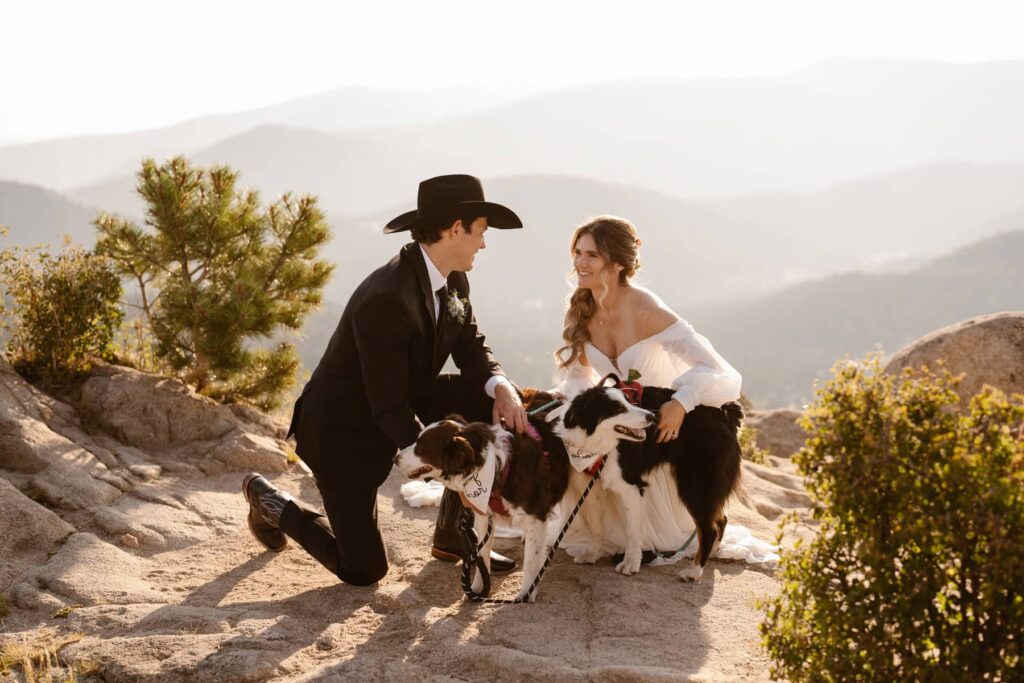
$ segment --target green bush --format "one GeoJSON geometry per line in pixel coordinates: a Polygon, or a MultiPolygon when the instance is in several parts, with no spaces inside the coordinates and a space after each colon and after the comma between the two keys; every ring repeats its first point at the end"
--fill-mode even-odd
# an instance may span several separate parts
{"type": "Polygon", "coordinates": [[[46,245],[24,249],[13,247],[0,251],[0,280],[6,302],[3,319],[7,340],[7,352],[14,364],[47,383],[66,381],[89,369],[91,358],[110,358],[113,337],[122,320],[119,302],[122,291],[119,278],[109,260],[65,243],[60,254],[52,255],[46,245]]]}
{"type": "Polygon", "coordinates": [[[238,174],[226,166],[194,167],[184,157],[177,157],[160,164],[147,158],[138,175],[137,190],[147,204],[145,225],[102,214],[95,223],[99,232],[97,251],[114,259],[120,273],[138,288],[138,301],[147,330],[128,336],[135,362],[147,367],[155,360],[207,395],[226,401],[244,400],[266,410],[277,406],[294,378],[299,362],[293,345],[275,338],[281,333],[300,330],[306,315],[317,307],[333,266],[318,257],[320,248],[330,239],[330,231],[314,197],[284,195],[264,209],[256,192],[238,188],[238,174]]]}
{"type": "Polygon", "coordinates": [[[1020,680],[1022,638],[1024,634],[1024,396],[1008,397],[990,388],[973,399],[966,413],[957,409],[956,380],[948,372],[908,371],[897,377],[882,372],[876,359],[865,364],[840,366],[803,419],[810,438],[795,460],[806,479],[820,529],[812,541],[782,555],[782,594],[763,605],[767,616],[761,627],[763,642],[774,663],[772,673],[796,681],[913,681],[1020,680]]]}
{"type": "Polygon", "coordinates": [[[745,459],[758,464],[766,464],[769,453],[766,449],[759,447],[757,443],[757,430],[752,427],[745,426],[740,430],[739,437],[739,441],[741,449],[741,456],[745,459]]]}

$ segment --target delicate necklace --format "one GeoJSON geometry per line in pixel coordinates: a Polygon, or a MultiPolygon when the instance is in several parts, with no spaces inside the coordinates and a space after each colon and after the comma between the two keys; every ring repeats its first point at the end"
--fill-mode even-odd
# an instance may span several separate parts
{"type": "Polygon", "coordinates": [[[604,326],[606,322],[604,318],[608,318],[610,320],[614,312],[608,309],[603,309],[604,316],[597,319],[599,326],[604,326]]]}
{"type": "MultiPolygon", "coordinates": [[[[614,310],[607,308],[603,307],[598,310],[598,313],[602,313],[605,315],[603,317],[608,319],[609,322],[614,313],[623,308],[622,302],[620,301],[620,306],[614,310]]],[[[606,321],[602,318],[598,318],[597,321],[600,326],[604,326],[606,321]]],[[[596,314],[594,317],[597,318],[596,314]]]]}

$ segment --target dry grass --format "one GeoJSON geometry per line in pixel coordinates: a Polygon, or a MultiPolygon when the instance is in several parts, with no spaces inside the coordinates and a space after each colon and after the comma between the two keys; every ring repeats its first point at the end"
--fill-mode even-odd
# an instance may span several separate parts
{"type": "Polygon", "coordinates": [[[83,607],[83,605],[79,604],[75,604],[63,607],[62,607],[54,611],[51,615],[52,618],[57,619],[61,619],[66,618],[70,615],[73,610],[83,607]]]}
{"type": "Polygon", "coordinates": [[[16,668],[20,669],[23,679],[28,683],[51,683],[55,681],[62,683],[72,683],[78,681],[78,675],[89,675],[96,672],[96,665],[68,665],[60,659],[59,653],[62,648],[83,638],[83,634],[75,633],[59,635],[53,630],[46,629],[30,634],[23,634],[16,638],[9,638],[0,645],[0,673],[6,674],[16,668]]]}

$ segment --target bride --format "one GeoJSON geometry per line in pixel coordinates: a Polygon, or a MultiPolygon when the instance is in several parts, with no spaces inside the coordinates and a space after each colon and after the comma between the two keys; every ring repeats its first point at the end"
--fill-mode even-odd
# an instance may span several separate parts
{"type": "MultiPolygon", "coordinates": [[[[658,443],[675,440],[687,413],[699,404],[717,407],[740,398],[741,376],[696,330],[649,290],[630,283],[640,266],[638,255],[639,240],[634,226],[624,219],[602,215],[577,228],[571,239],[571,254],[578,285],[569,302],[563,334],[565,345],[555,353],[564,378],[555,391],[572,396],[612,372],[624,380],[632,369],[638,372],[641,385],[671,387],[676,393],[659,412],[658,443]]],[[[696,526],[677,494],[673,476],[666,464],[646,474],[647,487],[643,496],[645,517],[642,543],[645,559],[661,565],[694,555],[696,543],[686,544],[696,526]]],[[[602,554],[622,553],[625,547],[625,519],[616,496],[592,496],[587,502],[590,514],[600,514],[603,521],[602,554]]],[[[716,556],[753,562],[778,560],[771,546],[752,537],[743,527],[729,526],[716,556]]],[[[569,529],[563,545],[569,554],[580,559],[589,547],[590,531],[586,525],[577,523],[569,529]]]]}

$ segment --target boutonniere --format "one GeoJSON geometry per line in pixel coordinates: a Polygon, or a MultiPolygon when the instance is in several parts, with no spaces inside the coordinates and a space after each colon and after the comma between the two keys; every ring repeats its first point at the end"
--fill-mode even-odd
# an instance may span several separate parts
{"type": "Polygon", "coordinates": [[[453,288],[449,292],[447,303],[447,312],[450,319],[459,324],[465,323],[466,310],[469,303],[468,298],[459,297],[457,290],[453,288]]]}

